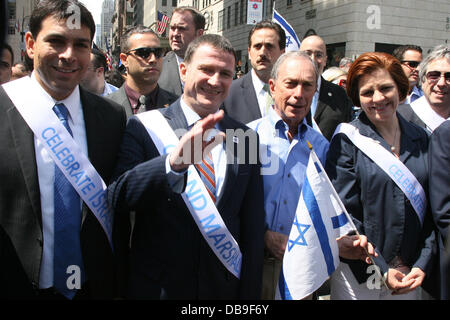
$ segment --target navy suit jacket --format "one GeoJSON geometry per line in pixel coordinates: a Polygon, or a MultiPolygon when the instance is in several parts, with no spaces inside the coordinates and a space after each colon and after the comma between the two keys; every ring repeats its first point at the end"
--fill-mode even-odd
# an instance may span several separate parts
{"type": "MultiPolygon", "coordinates": [[[[353,218],[355,225],[360,233],[366,235],[369,241],[374,244],[381,254],[376,263],[380,266],[383,275],[387,269],[387,265],[395,256],[399,256],[410,267],[420,267],[429,277],[433,267],[436,245],[431,213],[428,209],[422,226],[410,202],[403,192],[387,174],[367,156],[353,144],[345,134],[336,134],[331,142],[327,156],[326,169],[328,175],[346,208],[353,218]]],[[[397,113],[401,130],[401,144],[400,159],[415,176],[424,189],[428,198],[428,137],[425,131],[417,126],[408,122],[397,113]]],[[[390,150],[388,145],[370,122],[364,112],[351,123],[359,130],[361,134],[377,140],[385,149],[390,150]]],[[[370,274],[365,273],[368,265],[359,260],[346,260],[359,282],[364,282],[370,274]]]]}
{"type": "Polygon", "coordinates": [[[430,204],[434,220],[440,235],[439,239],[441,278],[440,282],[441,288],[441,299],[449,299],[450,287],[450,192],[450,121],[446,120],[439,127],[434,130],[430,138],[429,151],[429,162],[430,170],[429,189],[433,191],[430,194],[430,204]]]}
{"type": "MultiPolygon", "coordinates": [[[[0,153],[3,157],[0,163],[0,175],[2,182],[0,186],[0,224],[13,245],[30,283],[34,288],[38,288],[43,246],[42,214],[41,210],[40,191],[35,153],[33,133],[7,95],[4,89],[0,87],[0,153]]],[[[125,127],[126,118],[125,113],[121,106],[84,90],[80,86],[80,93],[86,130],[86,134],[89,160],[106,183],[108,183],[113,171],[121,137],[125,127]]],[[[81,235],[81,244],[84,264],[89,284],[89,297],[94,298],[110,299],[114,297],[113,266],[113,254],[106,235],[97,219],[84,203],[83,205],[81,235]]]]}
{"type": "MultiPolygon", "coordinates": [[[[262,181],[259,164],[237,164],[236,151],[232,163],[228,163],[222,194],[217,200],[216,206],[230,232],[239,244],[243,256],[240,281],[234,277],[221,263],[205,241],[180,195],[186,186],[186,179],[174,188],[168,186],[165,164],[167,155],[160,156],[144,125],[135,117],[131,117],[127,125],[115,174],[117,178],[109,187],[108,200],[116,212],[115,223],[122,228],[114,235],[116,246],[123,249],[121,255],[123,259],[127,259],[127,247],[130,229],[128,212],[132,210],[136,212],[135,225],[133,230],[129,260],[129,269],[125,268],[125,281],[128,287],[128,297],[135,299],[158,299],[162,297],[170,299],[260,299],[261,290],[264,236],[264,218],[262,181]]],[[[166,109],[160,110],[173,130],[188,127],[180,105],[180,99],[166,109]]],[[[221,130],[240,128],[244,131],[248,128],[226,116],[219,124],[221,130]]],[[[238,144],[230,135],[225,143],[234,143],[234,149],[242,147],[248,152],[250,147],[249,142],[240,136],[238,144]]],[[[252,131],[253,143],[257,143],[256,133],[252,131]]]]}
{"type": "Polygon", "coordinates": [[[229,93],[223,105],[223,108],[226,114],[232,118],[246,124],[262,117],[252,79],[251,72],[249,72],[241,78],[233,80],[232,84],[230,87],[229,93]]]}

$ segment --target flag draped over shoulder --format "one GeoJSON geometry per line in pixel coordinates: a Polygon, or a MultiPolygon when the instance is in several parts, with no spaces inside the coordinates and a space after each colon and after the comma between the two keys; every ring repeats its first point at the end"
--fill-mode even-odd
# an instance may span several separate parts
{"type": "Polygon", "coordinates": [[[298,51],[300,47],[300,42],[294,30],[288,22],[274,9],[273,10],[273,14],[272,21],[278,24],[284,29],[286,36],[286,47],[285,52],[296,51],[298,51]]]}
{"type": "Polygon", "coordinates": [[[156,30],[159,35],[163,34],[168,24],[169,20],[168,16],[158,11],[157,12],[157,30],[156,30]]]}
{"type": "Polygon", "coordinates": [[[313,149],[310,154],[305,177],[293,224],[291,229],[278,285],[276,298],[286,300],[296,300],[304,298],[316,291],[328,278],[332,274],[339,264],[339,253],[336,239],[352,230],[341,201],[338,197],[317,156],[313,149]]]}

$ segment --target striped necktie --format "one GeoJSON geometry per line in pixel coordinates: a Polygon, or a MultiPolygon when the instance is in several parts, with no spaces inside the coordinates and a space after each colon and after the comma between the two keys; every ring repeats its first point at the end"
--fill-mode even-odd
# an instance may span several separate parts
{"type": "MultiPolygon", "coordinates": [[[[71,184],[66,178],[57,165],[55,165],[54,188],[54,265],[53,269],[54,275],[54,288],[68,299],[73,299],[77,291],[76,284],[84,282],[84,270],[81,249],[80,235],[81,227],[81,218],[80,197],[71,184]],[[73,269],[78,267],[80,279],[70,279],[73,269]]],[[[68,110],[64,104],[56,104],[53,108],[53,110],[67,130],[72,136],[72,132],[68,123],[68,110]]]]}
{"type": "Polygon", "coordinates": [[[213,161],[211,153],[209,153],[202,161],[201,163],[197,164],[195,164],[195,166],[200,176],[200,177],[204,183],[206,188],[212,199],[215,204],[216,200],[216,193],[215,174],[213,161]]]}
{"type": "Polygon", "coordinates": [[[270,91],[269,86],[268,84],[264,84],[263,89],[265,92],[266,97],[265,114],[261,116],[263,116],[263,117],[268,114],[269,109],[271,108],[274,103],[274,101],[272,97],[270,91]]]}

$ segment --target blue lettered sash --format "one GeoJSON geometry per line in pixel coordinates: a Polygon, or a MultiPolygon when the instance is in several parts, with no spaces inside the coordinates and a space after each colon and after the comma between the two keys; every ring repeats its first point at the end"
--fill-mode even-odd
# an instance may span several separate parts
{"type": "MultiPolygon", "coordinates": [[[[225,267],[234,275],[239,279],[241,267],[242,255],[238,244],[227,228],[221,216],[208,193],[204,184],[193,165],[190,165],[187,172],[187,180],[186,191],[182,193],[182,197],[204,238],[213,251],[225,267]]],[[[161,155],[169,153],[178,144],[179,140],[174,132],[161,113],[157,110],[154,110],[136,115],[146,128],[156,147],[161,155]]]]}
{"type": "Polygon", "coordinates": [[[29,77],[24,77],[11,83],[6,83],[3,87],[11,100],[36,137],[40,141],[55,163],[75,189],[82,199],[95,215],[105,232],[112,249],[112,230],[113,216],[107,204],[106,191],[106,185],[87,157],[61,122],[51,108],[40,104],[46,98],[40,99],[46,94],[35,85],[29,77]],[[27,88],[28,91],[24,95],[23,88],[27,88]]]}
{"type": "Polygon", "coordinates": [[[426,209],[427,200],[423,188],[416,178],[406,166],[390,152],[383,147],[373,139],[360,134],[358,129],[347,123],[342,123],[337,128],[334,134],[343,133],[351,140],[353,144],[365,154],[381,168],[397,185],[404,193],[411,203],[422,225],[424,220],[426,209]]]}

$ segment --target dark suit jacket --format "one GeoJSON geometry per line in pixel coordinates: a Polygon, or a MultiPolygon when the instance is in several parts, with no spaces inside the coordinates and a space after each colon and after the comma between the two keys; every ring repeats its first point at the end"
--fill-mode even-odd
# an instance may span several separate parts
{"type": "MultiPolygon", "coordinates": [[[[355,147],[346,135],[338,134],[332,139],[327,156],[326,171],[347,210],[351,215],[359,232],[367,236],[368,240],[375,245],[381,254],[378,261],[383,275],[387,269],[387,265],[395,256],[399,256],[409,266],[419,267],[429,276],[431,272],[436,247],[431,212],[427,210],[423,228],[410,202],[402,191],[384,171],[359,149],[355,147]]],[[[400,159],[405,165],[413,173],[424,189],[428,198],[428,137],[424,130],[415,125],[408,122],[397,113],[401,130],[401,146],[400,159]]],[[[363,111],[358,118],[351,123],[364,135],[379,141],[384,148],[390,150],[388,145],[370,122],[363,111]]],[[[362,283],[370,274],[365,273],[368,265],[359,260],[347,260],[356,278],[362,283]]]]}
{"type": "Polygon", "coordinates": [[[176,55],[173,51],[169,51],[163,59],[162,71],[160,77],[158,81],[159,86],[165,90],[177,96],[177,97],[181,96],[183,92],[180,77],[179,69],[177,61],[176,55]]]}
{"type": "MultiPolygon", "coordinates": [[[[117,178],[108,188],[108,198],[111,205],[116,211],[116,224],[129,229],[129,218],[122,213],[132,210],[136,211],[136,222],[133,230],[128,277],[128,297],[135,299],[159,299],[163,289],[165,298],[174,299],[259,299],[261,292],[264,234],[264,217],[262,181],[259,164],[238,164],[235,151],[232,165],[228,163],[222,194],[216,202],[218,210],[231,233],[238,243],[243,255],[240,281],[234,277],[221,263],[205,241],[180,195],[184,190],[186,181],[173,188],[169,187],[165,167],[166,156],[160,156],[155,146],[142,123],[135,117],[131,117],[128,122],[121,148],[116,174],[117,178]]],[[[187,123],[182,111],[179,100],[161,111],[173,129],[187,128],[187,123]]],[[[244,130],[248,128],[226,116],[220,123],[221,130],[240,128],[244,130]]],[[[121,248],[125,247],[129,238],[127,232],[115,233],[115,241],[122,243],[121,248]]],[[[246,139],[240,137],[234,148],[244,147],[248,151],[250,146],[246,139]]],[[[257,140],[256,134],[252,131],[255,144],[257,140]]],[[[226,142],[234,142],[230,135],[226,142]]]]}
{"type": "Polygon", "coordinates": [[[450,236],[450,144],[450,121],[444,121],[439,127],[434,130],[430,138],[429,151],[429,158],[430,174],[429,187],[432,192],[430,192],[430,204],[434,220],[439,231],[439,242],[441,270],[441,299],[449,299],[450,287],[450,241],[448,237],[450,236]]]}
{"type": "MultiPolygon", "coordinates": [[[[123,106],[126,112],[127,118],[131,117],[133,114],[131,105],[126,93],[125,89],[124,84],[118,90],[105,97],[123,106]]],[[[156,108],[160,108],[165,107],[171,104],[179,97],[159,87],[159,89],[157,97],[156,108]]]]}
{"type": "Polygon", "coordinates": [[[254,86],[253,87],[251,72],[249,72],[241,78],[233,80],[231,87],[230,85],[229,93],[223,105],[223,109],[228,116],[245,124],[262,117],[257,98],[254,86]]]}
{"type": "MultiPolygon", "coordinates": [[[[38,287],[43,245],[42,217],[38,176],[35,154],[33,133],[2,88],[0,88],[0,153],[2,157],[0,164],[0,175],[2,182],[0,186],[0,224],[10,239],[24,268],[26,274],[33,287],[38,287]]],[[[125,112],[120,106],[88,92],[80,88],[80,96],[83,108],[87,139],[88,151],[88,157],[105,182],[109,182],[114,166],[126,120],[125,112]]],[[[87,206],[83,204],[82,217],[81,242],[83,259],[92,298],[113,298],[113,255],[106,236],[100,224],[87,206]]]]}
{"type": "Polygon", "coordinates": [[[410,105],[411,104],[402,104],[398,106],[397,110],[406,120],[411,122],[423,128],[427,128],[424,122],[419,118],[410,105]]]}
{"type": "MultiPolygon", "coordinates": [[[[314,117],[315,122],[316,122],[325,138],[326,138],[330,141],[337,126],[343,122],[350,122],[352,119],[352,107],[353,105],[343,88],[322,78],[319,94],[319,99],[314,117]]],[[[310,126],[311,124],[311,116],[310,112],[307,116],[307,121],[310,126]]]]}

